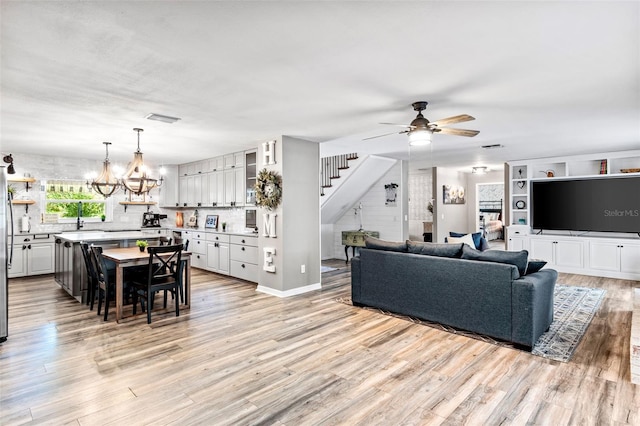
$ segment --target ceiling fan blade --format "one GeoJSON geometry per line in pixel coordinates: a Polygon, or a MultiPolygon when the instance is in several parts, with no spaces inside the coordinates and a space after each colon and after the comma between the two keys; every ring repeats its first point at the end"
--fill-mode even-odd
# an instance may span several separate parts
{"type": "Polygon", "coordinates": [[[389,123],[380,123],[378,124],[385,125],[389,125],[401,127],[410,128],[413,126],[405,124],[389,123]]]}
{"type": "Polygon", "coordinates": [[[446,118],[430,122],[430,125],[434,125],[439,127],[442,126],[457,123],[475,120],[475,118],[471,116],[466,114],[461,114],[463,115],[459,115],[446,118]]]}
{"type": "Polygon", "coordinates": [[[480,133],[478,132],[480,131],[472,130],[461,129],[443,128],[437,128],[433,131],[442,134],[453,135],[471,137],[475,136],[480,133]]]}
{"type": "Polygon", "coordinates": [[[404,131],[400,132],[393,132],[385,134],[369,137],[362,139],[363,141],[373,139],[382,137],[391,135],[396,134],[406,133],[408,131],[404,131]]]}

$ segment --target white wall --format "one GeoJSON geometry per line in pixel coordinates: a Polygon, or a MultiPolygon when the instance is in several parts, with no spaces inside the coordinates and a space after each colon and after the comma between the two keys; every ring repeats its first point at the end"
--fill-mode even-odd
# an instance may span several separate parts
{"type": "Polygon", "coordinates": [[[450,168],[436,167],[436,179],[435,192],[436,208],[435,212],[437,219],[434,224],[434,241],[440,242],[444,242],[444,238],[447,237],[450,231],[457,232],[465,232],[469,229],[468,218],[469,201],[468,198],[469,191],[467,179],[464,172],[460,172],[450,168]],[[443,204],[443,185],[450,185],[463,186],[465,190],[467,200],[465,204],[443,204]]]}
{"type": "MultiPolygon", "coordinates": [[[[408,233],[408,191],[406,184],[408,175],[406,162],[399,161],[382,177],[374,185],[362,198],[354,200],[350,210],[339,219],[333,226],[333,258],[344,259],[345,255],[341,239],[341,231],[360,229],[360,218],[354,210],[361,202],[363,207],[362,212],[362,224],[364,230],[379,231],[381,239],[396,241],[402,241],[408,233]],[[398,189],[398,199],[395,206],[385,205],[386,195],[384,184],[395,183],[401,185],[398,189]]],[[[323,258],[329,252],[323,250],[323,258]]],[[[327,240],[325,235],[323,242],[327,240]]],[[[351,256],[351,249],[348,255],[351,256]]]]}

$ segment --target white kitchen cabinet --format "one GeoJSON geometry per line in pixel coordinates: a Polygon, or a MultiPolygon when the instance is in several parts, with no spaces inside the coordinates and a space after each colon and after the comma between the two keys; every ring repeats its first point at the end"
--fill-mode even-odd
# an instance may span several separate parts
{"type": "Polygon", "coordinates": [[[556,266],[574,268],[584,268],[584,249],[585,243],[580,240],[573,240],[558,238],[542,238],[530,237],[530,257],[536,259],[541,259],[547,261],[550,266],[556,266]]]}
{"type": "Polygon", "coordinates": [[[207,170],[208,172],[221,171],[224,169],[224,156],[221,156],[217,157],[211,158],[205,161],[207,161],[207,170]]]}
{"type": "Polygon", "coordinates": [[[188,230],[186,231],[182,231],[182,237],[184,241],[189,240],[189,251],[192,252],[191,261],[191,266],[202,269],[207,269],[206,248],[206,234],[203,232],[195,230],[188,230]]]}
{"type": "Polygon", "coordinates": [[[227,235],[216,233],[207,233],[207,269],[220,274],[229,274],[229,235],[227,235]]]}
{"type": "Polygon", "coordinates": [[[52,234],[30,234],[15,236],[13,242],[13,254],[12,267],[8,271],[8,278],[37,275],[53,273],[55,269],[54,240],[52,234]]]}
{"type": "Polygon", "coordinates": [[[255,186],[257,179],[257,150],[245,151],[245,196],[244,200],[246,206],[251,206],[255,205],[255,186]]]}
{"type": "Polygon", "coordinates": [[[211,172],[206,175],[207,183],[207,191],[208,193],[206,206],[213,207],[221,206],[224,202],[224,171],[214,171],[216,172],[211,172]]]}
{"type": "Polygon", "coordinates": [[[589,268],[599,270],[616,272],[640,274],[640,243],[630,242],[602,241],[595,241],[591,240],[589,246],[589,268]]]}
{"type": "Polygon", "coordinates": [[[163,176],[163,183],[159,190],[160,203],[160,207],[179,207],[179,166],[175,165],[170,165],[168,166],[164,166],[165,170],[165,174],[163,176]]]}
{"type": "Polygon", "coordinates": [[[250,236],[230,235],[229,275],[252,282],[258,282],[259,269],[258,268],[258,240],[256,236],[250,236]]]}
{"type": "Polygon", "coordinates": [[[519,251],[523,250],[528,249],[527,240],[525,237],[509,237],[507,241],[507,250],[512,251],[519,251]]]}
{"type": "Polygon", "coordinates": [[[244,180],[244,168],[236,168],[232,169],[224,170],[224,205],[232,207],[243,206],[245,197],[244,180]]]}
{"type": "Polygon", "coordinates": [[[207,181],[206,183],[207,174],[202,175],[180,176],[179,179],[180,184],[179,205],[181,207],[201,207],[204,203],[205,195],[208,199],[207,188],[207,181]]]}
{"type": "Polygon", "coordinates": [[[244,152],[236,152],[238,153],[228,154],[224,156],[224,169],[239,168],[244,168],[244,152]]]}

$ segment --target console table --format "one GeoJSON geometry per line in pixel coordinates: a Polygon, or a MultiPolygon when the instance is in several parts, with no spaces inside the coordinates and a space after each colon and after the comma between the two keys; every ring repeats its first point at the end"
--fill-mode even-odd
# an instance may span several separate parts
{"type": "Polygon", "coordinates": [[[342,244],[345,245],[345,249],[346,263],[348,263],[348,248],[351,247],[352,249],[352,257],[356,256],[355,255],[355,247],[365,247],[364,239],[365,235],[377,238],[379,238],[379,231],[354,230],[352,231],[342,231],[342,244]]]}

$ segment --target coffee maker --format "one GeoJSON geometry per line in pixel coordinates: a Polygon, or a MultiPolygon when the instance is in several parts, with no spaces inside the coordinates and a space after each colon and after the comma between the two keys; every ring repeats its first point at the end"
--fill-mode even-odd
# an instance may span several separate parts
{"type": "Polygon", "coordinates": [[[147,213],[143,213],[142,227],[147,228],[160,227],[160,219],[166,219],[168,215],[162,214],[158,214],[150,212],[145,212],[147,213]]]}

